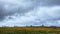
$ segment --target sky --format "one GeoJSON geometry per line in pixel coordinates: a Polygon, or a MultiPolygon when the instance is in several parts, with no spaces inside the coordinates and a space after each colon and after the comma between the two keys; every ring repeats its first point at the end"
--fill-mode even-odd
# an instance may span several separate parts
{"type": "Polygon", "coordinates": [[[60,26],[60,0],[0,0],[0,26],[30,26],[28,25],[38,26],[36,25],[41,26],[43,24],[45,26],[60,26]]]}

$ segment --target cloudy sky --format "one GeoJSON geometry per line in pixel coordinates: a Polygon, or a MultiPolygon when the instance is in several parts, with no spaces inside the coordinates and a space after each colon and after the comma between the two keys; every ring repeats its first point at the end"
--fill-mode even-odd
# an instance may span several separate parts
{"type": "Polygon", "coordinates": [[[0,26],[15,26],[13,25],[18,26],[22,26],[29,25],[27,26],[32,25],[40,25],[44,24],[46,26],[60,26],[60,0],[0,0],[0,26]]]}

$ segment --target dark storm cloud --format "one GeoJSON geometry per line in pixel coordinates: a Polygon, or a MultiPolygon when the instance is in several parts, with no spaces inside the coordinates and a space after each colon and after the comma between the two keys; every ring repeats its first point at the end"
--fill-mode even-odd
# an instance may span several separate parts
{"type": "MultiPolygon", "coordinates": [[[[23,2],[21,3],[22,5],[21,7],[18,2],[16,2],[17,4],[14,4],[14,2],[10,2],[10,0],[8,1],[8,0],[5,1],[5,0],[0,0],[0,20],[3,20],[5,18],[5,16],[13,15],[15,13],[23,14],[26,13],[34,9],[34,8],[36,8],[39,4],[38,2],[40,2],[39,0],[25,0],[25,1],[23,0],[26,4],[24,4],[23,2]],[[23,6],[23,5],[26,5],[26,6],[23,6]],[[28,6],[30,4],[30,6],[28,6]],[[29,2],[31,2],[29,3],[29,2]],[[10,2],[10,3],[9,2],[10,2]],[[31,4],[30,3],[31,3],[31,4]],[[28,6],[28,7],[27,6],[28,6]]],[[[18,0],[15,0],[18,1],[18,0]]],[[[13,1],[15,1],[13,0],[13,1]]],[[[12,1],[12,0],[11,0],[12,1]]]]}
{"type": "Polygon", "coordinates": [[[14,14],[16,10],[15,9],[9,10],[11,9],[6,9],[4,6],[4,4],[0,4],[0,20],[3,20],[5,17],[6,16],[14,14]]]}

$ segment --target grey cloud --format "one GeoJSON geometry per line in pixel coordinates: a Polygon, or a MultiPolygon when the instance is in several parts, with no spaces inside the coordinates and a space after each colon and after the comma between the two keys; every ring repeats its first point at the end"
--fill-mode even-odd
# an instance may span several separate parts
{"type": "Polygon", "coordinates": [[[60,6],[60,0],[42,0],[40,1],[43,6],[60,6]]]}
{"type": "MultiPolygon", "coordinates": [[[[27,7],[27,6],[29,3],[25,6],[25,8],[22,6],[18,6],[16,3],[16,5],[12,3],[6,3],[8,2],[5,3],[1,1],[0,2],[0,17],[3,17],[14,14],[15,13],[23,14],[29,12],[30,10],[34,10],[33,9],[38,7],[38,5],[39,7],[41,2],[43,5],[50,5],[48,6],[55,5],[60,5],[60,0],[26,0],[23,2],[31,2],[32,3],[31,6],[27,7]],[[8,5],[8,10],[4,8],[4,5],[8,5]]],[[[6,0],[6,1],[7,1],[8,0],[6,0]]],[[[6,6],[6,8],[7,8],[7,7],[6,6]]]]}
{"type": "MultiPolygon", "coordinates": [[[[34,1],[31,0],[27,0],[29,1],[25,0],[24,2],[28,3],[25,7],[23,6],[21,6],[17,4],[10,3],[6,2],[2,2],[5,0],[1,1],[3,0],[0,0],[0,20],[4,19],[6,15],[7,16],[15,14],[13,13],[23,14],[28,12],[32,10],[38,6],[38,3],[36,3],[40,0],[32,0],[34,1]],[[30,2],[32,3],[31,6],[27,7],[29,3],[30,2]]],[[[24,3],[20,3],[23,4],[24,5],[24,3]]],[[[6,0],[6,1],[7,1],[8,0],[6,0]]]]}

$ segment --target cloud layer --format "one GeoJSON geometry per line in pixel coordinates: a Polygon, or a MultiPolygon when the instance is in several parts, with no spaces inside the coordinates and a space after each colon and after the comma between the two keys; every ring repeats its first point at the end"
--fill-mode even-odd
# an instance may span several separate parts
{"type": "Polygon", "coordinates": [[[46,26],[60,26],[60,6],[59,2],[60,0],[55,0],[57,1],[53,0],[0,0],[0,26],[14,26],[15,24],[15,26],[28,25],[40,25],[44,24],[46,26]]]}

